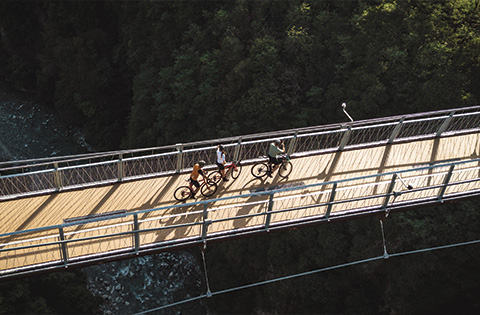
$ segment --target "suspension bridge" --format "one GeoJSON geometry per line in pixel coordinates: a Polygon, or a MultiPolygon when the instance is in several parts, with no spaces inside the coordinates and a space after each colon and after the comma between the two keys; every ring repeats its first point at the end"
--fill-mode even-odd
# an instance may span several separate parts
{"type": "Polygon", "coordinates": [[[0,163],[0,278],[5,278],[80,266],[191,246],[202,246],[208,242],[302,226],[377,214],[388,216],[390,212],[475,197],[480,194],[480,106],[471,107],[288,130],[152,148],[0,163]],[[178,202],[173,197],[174,190],[184,184],[194,163],[200,159],[207,160],[206,170],[215,170],[215,152],[218,144],[224,144],[229,159],[241,161],[241,172],[238,180],[221,183],[214,196],[178,202]],[[250,171],[253,164],[261,160],[270,142],[277,138],[283,138],[294,169],[288,178],[273,177],[264,179],[255,179],[250,171]]]}

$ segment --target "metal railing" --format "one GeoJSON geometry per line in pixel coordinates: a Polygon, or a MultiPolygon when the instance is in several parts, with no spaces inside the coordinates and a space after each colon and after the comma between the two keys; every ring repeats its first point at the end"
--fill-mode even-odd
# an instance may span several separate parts
{"type": "Polygon", "coordinates": [[[372,145],[379,145],[409,140],[444,136],[462,133],[476,132],[480,131],[480,106],[471,107],[367,120],[322,126],[310,127],[236,137],[142,149],[86,154],[82,155],[9,162],[0,163],[0,200],[22,196],[56,191],[141,178],[185,172],[200,159],[205,159],[208,165],[214,165],[215,152],[217,144],[223,144],[230,159],[239,160],[246,164],[264,154],[269,143],[274,138],[281,138],[285,141],[288,152],[293,157],[372,145]]]}
{"type": "Polygon", "coordinates": [[[423,205],[480,195],[480,159],[473,160],[439,164],[399,171],[294,187],[289,187],[197,202],[181,204],[129,213],[114,213],[110,216],[70,222],[58,225],[22,231],[0,234],[0,278],[41,270],[60,268],[113,257],[118,259],[125,255],[132,255],[181,246],[191,246],[213,240],[308,224],[377,213],[388,214],[392,210],[419,205],[423,205]]]}

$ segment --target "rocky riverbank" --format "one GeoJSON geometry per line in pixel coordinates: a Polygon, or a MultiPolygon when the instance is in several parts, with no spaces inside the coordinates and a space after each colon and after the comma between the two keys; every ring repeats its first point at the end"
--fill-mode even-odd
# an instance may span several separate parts
{"type": "MultiPolygon", "coordinates": [[[[101,314],[131,314],[157,308],[163,305],[200,295],[202,291],[202,272],[195,258],[189,252],[180,251],[172,253],[165,253],[142,257],[83,268],[82,270],[87,276],[88,288],[93,295],[102,297],[104,302],[100,307],[101,314]]],[[[5,83],[0,82],[0,161],[10,161],[76,154],[92,151],[80,132],[69,126],[63,125],[56,117],[31,100],[30,95],[14,91],[5,83]]],[[[203,314],[207,313],[200,301],[148,314],[203,314]]]]}

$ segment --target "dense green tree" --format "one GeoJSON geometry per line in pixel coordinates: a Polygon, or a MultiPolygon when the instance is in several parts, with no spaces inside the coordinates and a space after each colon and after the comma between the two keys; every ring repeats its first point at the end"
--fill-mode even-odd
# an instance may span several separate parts
{"type": "MultiPolygon", "coordinates": [[[[55,110],[65,122],[82,128],[89,142],[98,150],[143,147],[346,121],[339,104],[347,101],[350,114],[357,120],[390,115],[475,105],[480,98],[480,6],[477,0],[447,0],[303,1],[299,0],[253,1],[7,1],[0,2],[0,75],[16,88],[33,92],[45,106],[55,110]]],[[[213,298],[211,304],[214,311],[248,313],[265,311],[275,313],[445,313],[464,302],[475,310],[475,300],[479,293],[478,252],[464,248],[394,259],[330,272],[213,298]]],[[[257,238],[251,242],[230,242],[213,249],[208,265],[217,276],[211,287],[224,288],[382,254],[378,219],[368,219],[257,238]]],[[[443,244],[447,231],[451,242],[478,238],[478,224],[472,229],[464,229],[479,220],[475,204],[467,203],[433,210],[394,215],[385,222],[388,249],[394,252],[443,244]]],[[[1,295],[2,312],[54,311],[47,297],[40,297],[28,281],[11,284],[12,290],[1,295]],[[20,296],[33,297],[20,305],[20,296]]],[[[62,280],[51,278],[51,284],[62,280]]]]}
{"type": "Polygon", "coordinates": [[[92,296],[90,292],[87,290],[85,277],[79,272],[59,272],[46,275],[37,276],[16,280],[5,281],[0,283],[0,314],[91,314],[96,312],[101,302],[100,298],[92,296]]]}

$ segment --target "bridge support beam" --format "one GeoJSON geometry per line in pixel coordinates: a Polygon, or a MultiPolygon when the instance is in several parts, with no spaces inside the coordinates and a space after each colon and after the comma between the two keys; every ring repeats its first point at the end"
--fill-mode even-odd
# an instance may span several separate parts
{"type": "Polygon", "coordinates": [[[351,130],[352,128],[350,123],[347,127],[347,129],[344,134],[338,148],[338,151],[342,151],[344,149],[348,142],[350,138],[351,132],[351,130]]]}
{"type": "Polygon", "coordinates": [[[60,227],[59,230],[59,237],[61,242],[62,240],[61,246],[61,250],[63,258],[64,265],[67,267],[68,265],[67,245],[64,241],[65,241],[65,239],[64,232],[62,227],[60,227]]]}
{"type": "Polygon", "coordinates": [[[176,168],[175,172],[178,173],[183,169],[183,144],[177,144],[176,146],[177,152],[178,150],[177,157],[177,161],[176,168]]]}
{"type": "Polygon", "coordinates": [[[54,163],[54,179],[55,187],[56,191],[60,191],[63,185],[62,182],[61,174],[58,165],[58,163],[54,163]]]}
{"type": "Polygon", "coordinates": [[[298,130],[296,130],[293,137],[290,141],[289,146],[287,151],[287,155],[289,156],[294,152],[298,135],[298,130]]]}
{"type": "Polygon", "coordinates": [[[448,127],[449,126],[455,112],[456,111],[451,111],[449,115],[444,121],[437,131],[436,136],[436,137],[440,137],[441,135],[448,127]]]}
{"type": "Polygon", "coordinates": [[[271,220],[271,212],[273,208],[273,198],[274,194],[273,193],[269,195],[269,199],[267,211],[265,222],[265,228],[268,232],[270,224],[271,220]]]}
{"type": "Polygon", "coordinates": [[[202,235],[202,239],[204,243],[204,248],[206,248],[206,239],[208,232],[208,227],[211,223],[212,225],[212,221],[208,219],[208,204],[205,202],[203,205],[203,218],[202,235]]]}
{"type": "Polygon", "coordinates": [[[390,137],[387,142],[389,144],[394,143],[392,142],[396,139],[400,132],[403,125],[403,124],[405,117],[402,117],[398,123],[395,127],[390,137]]]}
{"type": "Polygon", "coordinates": [[[438,199],[443,202],[442,199],[447,188],[449,183],[452,176],[455,165],[456,164],[452,164],[450,167],[448,172],[445,178],[443,185],[440,190],[438,195],[438,199]]]}
{"type": "Polygon", "coordinates": [[[123,159],[123,154],[119,154],[119,158],[117,164],[117,169],[118,181],[121,182],[123,180],[124,176],[123,159]]]}
{"type": "Polygon", "coordinates": [[[329,222],[330,220],[330,214],[333,206],[333,202],[335,198],[336,191],[337,185],[336,181],[333,185],[329,201],[326,213],[326,217],[329,222]]]}
{"type": "MultiPolygon", "coordinates": [[[[384,202],[382,206],[382,209],[386,211],[387,207],[395,185],[396,177],[397,179],[397,173],[393,174],[391,181],[386,194],[384,202]]],[[[388,216],[388,212],[386,212],[386,216],[388,216]]]]}
{"type": "Polygon", "coordinates": [[[235,149],[233,157],[233,161],[234,161],[238,162],[239,160],[241,147],[242,145],[242,137],[239,137],[239,138],[235,146],[235,149]]]}
{"type": "Polygon", "coordinates": [[[134,218],[133,227],[134,235],[133,233],[134,239],[134,244],[135,252],[138,256],[140,244],[139,236],[139,232],[138,215],[136,212],[133,216],[134,218]]]}

